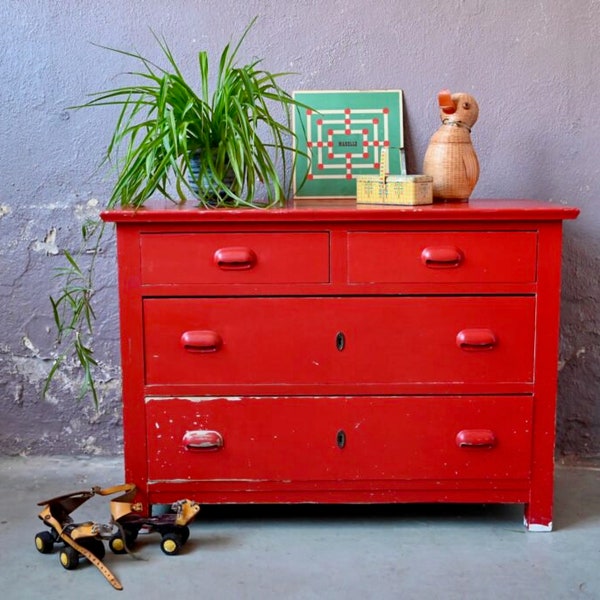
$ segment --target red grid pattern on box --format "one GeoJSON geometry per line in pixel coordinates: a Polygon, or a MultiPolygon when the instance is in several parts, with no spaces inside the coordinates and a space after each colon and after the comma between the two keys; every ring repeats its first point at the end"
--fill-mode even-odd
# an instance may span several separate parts
{"type": "Polygon", "coordinates": [[[308,179],[337,179],[342,175],[351,180],[356,174],[356,169],[379,169],[382,149],[390,146],[389,125],[389,108],[373,109],[324,109],[317,113],[310,110],[306,110],[306,124],[307,150],[311,157],[308,179]]]}

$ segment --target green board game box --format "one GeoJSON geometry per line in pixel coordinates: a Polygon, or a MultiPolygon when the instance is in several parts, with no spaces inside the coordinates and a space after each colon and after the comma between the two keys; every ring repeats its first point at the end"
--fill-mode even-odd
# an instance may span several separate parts
{"type": "Polygon", "coordinates": [[[348,91],[294,91],[295,99],[311,108],[307,109],[299,108],[294,115],[294,131],[297,137],[297,148],[306,152],[307,157],[298,156],[294,174],[294,197],[327,198],[345,196],[356,196],[356,177],[362,175],[378,175],[382,150],[387,148],[390,173],[405,175],[402,90],[348,91]]]}

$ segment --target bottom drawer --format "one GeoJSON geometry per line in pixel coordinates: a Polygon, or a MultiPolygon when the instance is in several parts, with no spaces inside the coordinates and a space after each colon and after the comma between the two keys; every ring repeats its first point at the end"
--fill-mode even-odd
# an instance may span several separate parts
{"type": "Polygon", "coordinates": [[[332,481],[434,479],[446,480],[469,479],[527,479],[530,473],[533,399],[529,396],[504,396],[500,397],[343,397],[185,398],[147,398],[148,477],[152,481],[332,481]]]}

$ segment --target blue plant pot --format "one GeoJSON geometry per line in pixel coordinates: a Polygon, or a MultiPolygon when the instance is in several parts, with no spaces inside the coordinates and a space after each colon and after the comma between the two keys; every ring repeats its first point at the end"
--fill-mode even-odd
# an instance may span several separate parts
{"type": "MultiPolygon", "coordinates": [[[[190,159],[190,172],[188,175],[188,182],[192,191],[196,197],[210,204],[219,204],[219,202],[230,198],[224,190],[215,191],[216,185],[215,181],[211,174],[206,172],[201,176],[201,154],[194,154],[190,159]]],[[[235,176],[233,170],[229,169],[226,175],[223,179],[223,183],[231,189],[235,181],[235,176]]]]}

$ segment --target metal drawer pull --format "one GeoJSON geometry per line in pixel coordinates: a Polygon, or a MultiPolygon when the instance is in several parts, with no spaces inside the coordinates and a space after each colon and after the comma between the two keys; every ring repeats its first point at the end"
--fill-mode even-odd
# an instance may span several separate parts
{"type": "Polygon", "coordinates": [[[257,257],[254,251],[247,247],[226,247],[215,250],[214,257],[214,262],[221,270],[248,270],[253,268],[257,261],[257,257]]]}
{"type": "Polygon", "coordinates": [[[216,352],[222,345],[222,340],[217,332],[209,330],[193,330],[184,332],[181,336],[180,343],[185,350],[190,352],[207,353],[216,352]]]}
{"type": "Polygon", "coordinates": [[[344,430],[339,430],[336,435],[336,443],[338,447],[338,448],[342,449],[345,447],[346,443],[346,434],[344,430]]]}
{"type": "Polygon", "coordinates": [[[346,342],[345,338],[345,334],[342,332],[338,332],[336,336],[336,347],[339,352],[343,351],[345,347],[345,342],[346,342]]]}
{"type": "Polygon", "coordinates": [[[431,247],[426,247],[421,254],[421,260],[426,267],[433,268],[455,268],[459,266],[463,259],[463,254],[461,250],[454,246],[435,246],[431,247]]]}
{"type": "Polygon", "coordinates": [[[492,430],[484,429],[467,429],[459,432],[456,437],[456,444],[460,447],[485,447],[490,448],[496,446],[496,436],[492,430]]]}
{"type": "Polygon", "coordinates": [[[189,451],[206,451],[217,450],[223,447],[224,443],[222,435],[219,432],[211,430],[194,430],[192,431],[187,431],[183,437],[183,444],[185,449],[189,451]]]}
{"type": "Polygon", "coordinates": [[[456,337],[456,345],[463,350],[471,351],[490,350],[494,348],[497,344],[497,340],[496,336],[492,330],[483,328],[476,328],[472,329],[465,329],[459,332],[456,337]]]}

